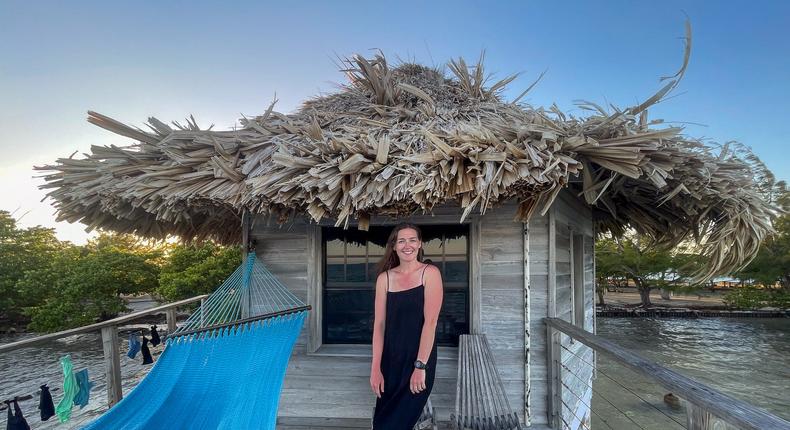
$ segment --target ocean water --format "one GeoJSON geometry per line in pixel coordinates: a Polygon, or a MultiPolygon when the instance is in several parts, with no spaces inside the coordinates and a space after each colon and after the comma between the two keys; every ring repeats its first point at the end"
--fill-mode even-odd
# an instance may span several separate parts
{"type": "MultiPolygon", "coordinates": [[[[598,318],[598,334],[636,353],[731,396],[766,410],[790,421],[790,319],[742,319],[722,318],[680,319],[598,318]]],[[[668,407],[663,398],[667,391],[654,382],[599,354],[598,361],[598,374],[593,386],[593,429],[615,428],[620,429],[642,428],[649,429],[681,428],[678,423],[685,424],[685,411],[668,407]]]]}

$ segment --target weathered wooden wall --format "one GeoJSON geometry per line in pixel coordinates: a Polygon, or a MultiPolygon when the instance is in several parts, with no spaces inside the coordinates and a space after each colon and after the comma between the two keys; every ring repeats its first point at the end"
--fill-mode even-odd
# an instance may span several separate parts
{"type": "MultiPolygon", "coordinates": [[[[570,230],[584,236],[585,328],[592,331],[593,317],[592,305],[593,295],[592,228],[589,210],[572,195],[563,193],[548,215],[535,217],[526,225],[513,221],[516,205],[508,204],[489,211],[485,216],[470,216],[470,328],[473,332],[486,333],[513,409],[524,418],[529,409],[529,420],[536,425],[547,424],[546,330],[542,320],[547,316],[571,317],[570,230]]],[[[370,346],[321,345],[320,339],[319,320],[307,321],[293,353],[284,385],[279,412],[281,419],[302,418],[353,420],[357,423],[370,419],[375,401],[368,384],[370,365],[370,346]]],[[[320,310],[320,229],[301,219],[281,226],[260,216],[255,223],[253,234],[259,257],[299,297],[319,308],[310,318],[318,317],[320,310]]],[[[457,349],[440,347],[437,377],[432,395],[432,401],[441,420],[446,420],[454,407],[457,357],[457,349]]],[[[458,222],[459,208],[445,207],[437,210],[433,216],[418,216],[409,220],[418,224],[441,224],[458,222]]],[[[373,218],[372,224],[392,222],[373,218]]]]}
{"type": "MultiPolygon", "coordinates": [[[[582,262],[578,263],[582,266],[584,326],[586,330],[592,331],[594,314],[593,302],[594,296],[594,254],[593,229],[590,209],[569,192],[563,192],[546,215],[533,217],[528,224],[529,239],[530,333],[530,420],[533,425],[544,425],[549,423],[548,410],[549,381],[547,368],[546,329],[543,318],[555,316],[571,321],[573,313],[573,277],[578,275],[574,272],[571,243],[574,236],[583,238],[582,262]]],[[[563,418],[574,430],[579,425],[570,418],[577,414],[583,418],[590,413],[584,410],[584,404],[589,405],[592,369],[579,358],[570,359],[571,353],[565,353],[563,362],[582,378],[563,373],[563,382],[581,393],[582,402],[570,392],[563,392],[563,399],[569,406],[563,408],[563,418]]],[[[571,344],[566,338],[563,345],[576,353],[581,344],[571,344]]],[[[581,353],[582,358],[592,363],[592,357],[586,357],[581,353]]]]}
{"type": "MultiPolygon", "coordinates": [[[[582,297],[578,297],[583,312],[582,327],[588,331],[593,332],[594,310],[594,238],[590,209],[569,193],[563,193],[553,207],[556,258],[555,265],[556,317],[574,324],[574,278],[578,276],[583,284],[582,297]],[[580,247],[575,252],[576,245],[580,247]]],[[[590,410],[588,406],[592,395],[593,357],[592,350],[578,342],[572,342],[569,337],[563,335],[561,357],[563,363],[562,380],[562,398],[561,413],[563,424],[574,430],[580,428],[583,421],[589,429],[590,410]]]]}
{"type": "Polygon", "coordinates": [[[523,223],[513,221],[516,206],[505,206],[489,212],[479,219],[480,227],[480,310],[481,326],[479,332],[486,334],[511,407],[515,411],[524,419],[525,413],[525,322],[523,223]]]}
{"type": "MultiPolygon", "coordinates": [[[[524,416],[525,392],[525,336],[523,224],[512,221],[516,208],[513,204],[500,207],[482,216],[470,216],[470,255],[470,274],[470,330],[487,334],[512,407],[524,416]]],[[[298,417],[370,419],[375,398],[369,388],[370,346],[321,345],[309,334],[321,326],[315,320],[307,322],[293,353],[284,385],[279,414],[283,418],[298,417]]],[[[280,226],[261,217],[256,220],[253,233],[259,257],[294,293],[306,302],[320,300],[320,289],[311,289],[311,284],[320,283],[321,256],[315,245],[320,242],[320,230],[302,219],[280,226]]],[[[440,348],[438,369],[432,399],[440,419],[447,419],[454,406],[457,354],[456,348],[440,348]]],[[[457,223],[460,212],[458,208],[438,208],[432,216],[412,217],[410,221],[420,224],[457,223]]],[[[381,223],[374,217],[372,224],[381,223]]]]}

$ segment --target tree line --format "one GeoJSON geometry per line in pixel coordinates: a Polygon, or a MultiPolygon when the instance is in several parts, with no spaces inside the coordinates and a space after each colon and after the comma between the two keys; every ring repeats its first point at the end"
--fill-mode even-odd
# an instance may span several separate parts
{"type": "Polygon", "coordinates": [[[39,227],[20,228],[15,218],[8,211],[0,211],[0,326],[24,326],[36,332],[49,332],[85,325],[112,318],[127,310],[124,296],[149,294],[162,301],[172,301],[209,293],[220,284],[242,261],[239,247],[225,247],[209,242],[193,245],[147,242],[135,236],[103,233],[82,246],[58,240],[52,228],[39,227]]]}
{"type": "MultiPolygon", "coordinates": [[[[58,240],[52,228],[39,227],[20,228],[11,213],[0,210],[0,326],[27,326],[30,330],[45,332],[80,326],[111,318],[127,310],[124,296],[149,294],[162,301],[173,301],[211,292],[241,263],[239,247],[225,247],[209,242],[193,245],[147,242],[135,236],[103,233],[82,246],[58,240]]],[[[693,275],[702,263],[700,256],[684,248],[664,249],[655,246],[645,237],[632,232],[621,237],[599,237],[596,242],[596,290],[602,303],[605,288],[633,285],[639,290],[642,306],[650,306],[650,291],[656,289],[668,291],[701,289],[710,286],[694,284],[693,275]]],[[[790,308],[790,194],[780,181],[776,201],[783,212],[775,221],[776,234],[765,241],[755,259],[743,269],[729,274],[748,286],[733,291],[725,297],[725,302],[733,307],[752,308],[767,306],[790,308]]]]}
{"type": "MultiPolygon", "coordinates": [[[[621,237],[599,237],[596,242],[596,289],[599,303],[604,303],[603,293],[608,288],[621,288],[633,285],[639,291],[642,306],[651,306],[650,290],[659,289],[666,291],[690,291],[708,288],[712,285],[696,283],[693,275],[704,261],[687,247],[666,249],[655,246],[649,239],[635,232],[631,232],[621,237]]],[[[742,287],[734,290],[723,297],[725,304],[737,308],[756,308],[768,306],[786,309],[790,307],[790,195],[783,182],[778,182],[772,186],[776,195],[774,200],[780,213],[773,223],[777,233],[765,240],[755,258],[743,269],[729,273],[728,277],[739,280],[742,287]]]]}

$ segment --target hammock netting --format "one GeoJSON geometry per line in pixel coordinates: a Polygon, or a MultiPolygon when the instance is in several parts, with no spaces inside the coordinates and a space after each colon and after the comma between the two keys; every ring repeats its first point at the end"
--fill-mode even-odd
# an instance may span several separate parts
{"type": "Polygon", "coordinates": [[[275,429],[280,392],[290,354],[300,332],[309,308],[288,290],[251,252],[245,261],[204,303],[191,317],[165,340],[165,349],[149,373],[130,393],[111,409],[84,429],[275,429]]]}

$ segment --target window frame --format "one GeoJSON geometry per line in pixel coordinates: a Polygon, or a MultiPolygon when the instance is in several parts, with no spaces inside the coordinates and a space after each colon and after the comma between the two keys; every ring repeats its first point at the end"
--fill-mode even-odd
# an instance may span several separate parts
{"type": "MultiPolygon", "coordinates": [[[[325,220],[317,224],[311,222],[308,226],[308,254],[307,281],[308,287],[307,296],[308,304],[313,308],[306,325],[308,329],[307,333],[306,346],[308,354],[323,355],[327,354],[326,350],[336,351],[336,349],[345,346],[352,348],[361,344],[324,344],[323,340],[324,288],[323,260],[325,256],[323,236],[323,227],[334,227],[334,223],[325,220]]],[[[469,333],[479,333],[481,323],[480,310],[481,291],[479,266],[480,220],[478,216],[472,215],[462,224],[467,226],[468,295],[467,316],[469,333]]],[[[420,225],[435,225],[458,224],[456,215],[443,215],[417,216],[407,221],[420,225]]],[[[371,224],[376,226],[395,227],[395,223],[386,222],[371,224]]],[[[445,346],[440,346],[439,351],[456,351],[457,347],[445,346]]],[[[447,288],[453,288],[455,283],[450,282],[443,285],[447,288]]],[[[328,355],[350,355],[331,352],[328,355]]],[[[350,228],[355,228],[357,224],[351,223],[350,228]]],[[[351,357],[358,354],[350,353],[351,357]]]]}

